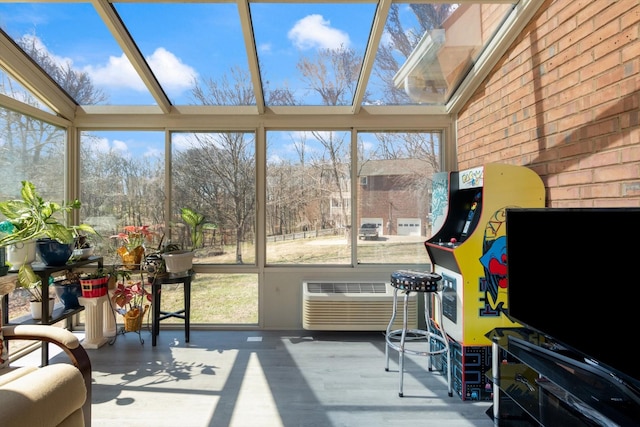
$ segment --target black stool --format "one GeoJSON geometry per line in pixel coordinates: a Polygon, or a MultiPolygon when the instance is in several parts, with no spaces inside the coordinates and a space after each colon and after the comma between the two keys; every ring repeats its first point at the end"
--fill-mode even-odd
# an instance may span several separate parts
{"type": "Polygon", "coordinates": [[[173,317],[183,319],[185,323],[185,341],[189,343],[190,333],[190,305],[191,283],[194,272],[191,270],[187,272],[174,274],[170,273],[157,275],[152,279],[150,279],[152,290],[152,346],[156,346],[157,336],[159,332],[160,321],[173,317]],[[184,308],[174,312],[161,311],[161,295],[162,285],[169,284],[178,284],[183,283],[184,301],[184,308]]]}
{"type": "Polygon", "coordinates": [[[430,372],[432,368],[432,357],[438,355],[447,357],[446,365],[448,390],[448,395],[452,397],[451,368],[451,360],[449,342],[443,325],[442,312],[442,299],[439,293],[443,290],[442,278],[439,274],[401,270],[391,274],[391,285],[394,289],[392,317],[387,327],[385,352],[386,362],[385,370],[389,372],[389,348],[399,352],[399,371],[400,375],[399,396],[403,398],[404,353],[421,356],[427,356],[428,360],[427,366],[430,372]],[[407,325],[409,295],[413,292],[423,293],[426,329],[409,329],[407,325]],[[403,325],[402,329],[391,330],[397,313],[397,295],[399,290],[404,292],[403,319],[403,325]],[[406,341],[424,340],[427,345],[427,349],[423,351],[406,348],[406,341]],[[434,295],[434,301],[437,305],[438,318],[439,325],[435,324],[431,316],[432,303],[428,300],[427,295],[434,295]]]}

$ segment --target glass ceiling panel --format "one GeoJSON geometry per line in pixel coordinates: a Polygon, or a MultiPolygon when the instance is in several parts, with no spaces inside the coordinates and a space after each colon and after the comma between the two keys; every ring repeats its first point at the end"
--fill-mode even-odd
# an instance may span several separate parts
{"type": "Polygon", "coordinates": [[[351,106],[357,93],[362,95],[362,105],[442,105],[450,100],[517,2],[475,3],[416,3],[395,2],[391,5],[382,34],[373,33],[378,44],[373,63],[364,61],[367,44],[371,38],[378,1],[298,3],[294,1],[249,3],[250,22],[242,24],[237,2],[225,0],[185,2],[167,0],[152,3],[125,1],[112,5],[95,3],[96,8],[105,7],[99,15],[91,2],[7,2],[0,0],[0,27],[39,63],[79,105],[156,105],[167,96],[172,105],[227,105],[250,106],[256,104],[255,84],[261,84],[266,105],[351,106]],[[118,43],[120,39],[132,59],[141,54],[154,76],[142,75],[150,84],[147,88],[118,43]],[[251,25],[255,39],[255,50],[246,47],[247,34],[242,33],[251,25]],[[250,76],[255,53],[261,76],[250,76]],[[357,86],[360,75],[366,78],[366,91],[360,92],[357,86]],[[154,75],[164,93],[149,93],[149,88],[156,91],[154,75]],[[107,26],[99,16],[116,17],[107,26]]]}
{"type": "Polygon", "coordinates": [[[514,4],[418,4],[393,3],[390,9],[384,32],[379,45],[368,88],[369,93],[380,94],[373,97],[378,103],[390,105],[415,104],[442,104],[448,101],[514,6],[514,4]]]}
{"type": "Polygon", "coordinates": [[[255,98],[251,84],[246,51],[236,3],[119,3],[114,6],[171,102],[175,105],[255,105],[255,98]],[[242,81],[244,97],[224,97],[216,96],[215,83],[222,84],[225,80],[234,85],[238,80],[242,81]],[[194,91],[196,82],[200,91],[194,91]]]}
{"type": "Polygon", "coordinates": [[[145,105],[156,104],[142,81],[90,3],[0,3],[0,26],[9,35],[33,58],[41,65],[64,90],[81,105],[92,104],[106,104],[145,105]],[[80,79],[88,77],[93,84],[92,91],[78,91],[80,79]]]}
{"type": "Polygon", "coordinates": [[[326,105],[337,106],[352,105],[365,51],[370,34],[376,7],[374,3],[359,4],[343,3],[303,3],[297,4],[251,3],[250,9],[266,105],[326,105]]]}
{"type": "Polygon", "coordinates": [[[14,79],[0,67],[0,93],[21,102],[40,109],[53,114],[53,111],[43,103],[30,92],[14,79]]]}

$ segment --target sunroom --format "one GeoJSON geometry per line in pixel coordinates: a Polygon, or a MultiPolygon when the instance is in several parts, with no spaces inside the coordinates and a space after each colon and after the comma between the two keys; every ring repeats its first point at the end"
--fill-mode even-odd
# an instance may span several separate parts
{"type": "Polygon", "coordinates": [[[455,114],[541,2],[513,1],[441,3],[376,1],[336,2],[204,2],[42,2],[0,3],[2,55],[3,199],[17,196],[22,179],[34,182],[41,193],[55,200],[79,198],[83,206],[74,221],[91,223],[103,236],[95,245],[107,264],[116,261],[117,239],[110,238],[127,226],[149,226],[155,237],[146,246],[156,249],[169,242],[185,245],[187,236],[179,218],[180,207],[190,207],[208,218],[204,241],[193,262],[201,290],[223,287],[221,299],[210,305],[211,295],[194,295],[193,320],[194,325],[275,329],[301,328],[302,284],[308,280],[388,282],[390,273],[399,268],[430,269],[423,242],[429,235],[431,179],[434,172],[455,168],[455,114]],[[372,218],[385,225],[382,239],[362,242],[352,230],[372,218]],[[375,181],[393,176],[399,188],[375,190],[375,181]]]}

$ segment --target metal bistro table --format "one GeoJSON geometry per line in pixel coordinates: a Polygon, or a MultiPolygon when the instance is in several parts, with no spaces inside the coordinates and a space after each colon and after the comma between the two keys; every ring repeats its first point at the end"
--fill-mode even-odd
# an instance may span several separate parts
{"type": "Polygon", "coordinates": [[[193,269],[182,273],[167,273],[158,275],[148,279],[151,285],[152,297],[152,346],[156,346],[157,337],[159,333],[160,321],[173,317],[183,319],[185,323],[185,342],[189,342],[190,334],[190,310],[191,288],[191,282],[194,275],[193,269]],[[184,307],[178,311],[170,312],[161,310],[161,293],[163,285],[174,284],[179,284],[183,283],[184,303],[184,307]]]}

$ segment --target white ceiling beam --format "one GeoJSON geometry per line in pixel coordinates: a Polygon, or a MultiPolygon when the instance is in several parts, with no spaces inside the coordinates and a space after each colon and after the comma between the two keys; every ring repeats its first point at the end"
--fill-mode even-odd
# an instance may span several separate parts
{"type": "Polygon", "coordinates": [[[69,120],[73,120],[77,106],[75,102],[27,55],[2,31],[0,31],[0,65],[8,74],[45,105],[53,111],[62,117],[69,120]]]}
{"type": "Polygon", "coordinates": [[[247,56],[248,64],[254,90],[254,94],[257,108],[260,114],[264,112],[265,104],[264,95],[255,42],[255,36],[253,32],[253,26],[251,18],[248,0],[237,0],[238,9],[247,56]]]}
{"type": "Polygon", "coordinates": [[[146,107],[86,106],[79,108],[74,125],[83,130],[99,129],[126,130],[142,129],[169,130],[252,130],[262,127],[269,129],[301,129],[305,128],[322,129],[356,128],[369,130],[386,129],[420,130],[426,127],[435,128],[443,128],[451,125],[452,117],[445,112],[443,106],[363,106],[357,114],[351,114],[350,106],[331,108],[319,107],[266,107],[264,114],[258,114],[256,107],[236,106],[187,106],[175,107],[175,113],[165,115],[156,107],[146,107]]]}
{"type": "Polygon", "coordinates": [[[364,58],[354,97],[353,112],[357,113],[361,107],[368,83],[370,75],[374,65],[377,52],[384,30],[392,0],[381,0],[377,6],[364,58]]]}
{"type": "Polygon", "coordinates": [[[0,106],[7,109],[23,114],[56,126],[66,128],[72,125],[71,121],[38,108],[21,102],[6,95],[0,94],[0,106]]]}
{"type": "Polygon", "coordinates": [[[91,2],[99,15],[103,21],[146,86],[161,109],[167,113],[171,111],[171,104],[167,96],[152,71],[111,4],[106,0],[92,0],[91,2]]]}

